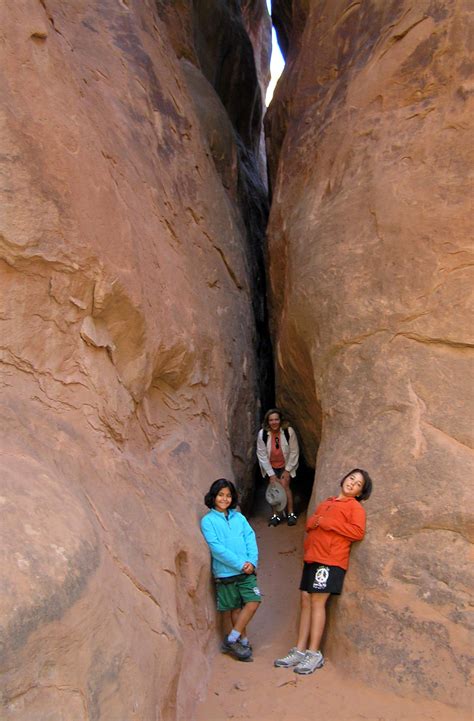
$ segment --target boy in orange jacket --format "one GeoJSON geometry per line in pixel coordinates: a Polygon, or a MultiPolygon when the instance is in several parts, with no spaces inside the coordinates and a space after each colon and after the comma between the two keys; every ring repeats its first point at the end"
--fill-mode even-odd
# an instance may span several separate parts
{"type": "Polygon", "coordinates": [[[366,470],[356,468],[349,472],[340,482],[341,490],[337,497],[330,497],[319,505],[314,513],[308,520],[306,526],[307,535],[304,544],[304,567],[300,586],[301,596],[301,611],[297,644],[285,657],[275,660],[274,665],[278,667],[294,667],[294,672],[305,675],[312,673],[324,664],[324,658],[319,648],[324,628],[326,617],[325,605],[331,593],[337,595],[341,593],[352,542],[362,540],[365,533],[365,511],[360,502],[368,499],[372,490],[372,481],[366,470]]]}

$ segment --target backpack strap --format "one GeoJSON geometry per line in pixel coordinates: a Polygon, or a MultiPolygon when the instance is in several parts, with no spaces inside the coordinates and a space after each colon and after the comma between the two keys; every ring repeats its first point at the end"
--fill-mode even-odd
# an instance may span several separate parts
{"type": "MultiPolygon", "coordinates": [[[[262,439],[265,445],[266,445],[268,438],[268,433],[266,429],[263,429],[262,439]]],[[[289,428],[282,429],[284,430],[283,431],[287,442],[289,445],[290,439],[289,428]]]]}

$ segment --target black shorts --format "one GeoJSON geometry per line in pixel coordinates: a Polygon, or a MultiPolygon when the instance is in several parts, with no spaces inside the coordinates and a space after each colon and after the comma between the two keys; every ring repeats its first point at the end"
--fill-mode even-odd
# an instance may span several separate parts
{"type": "MultiPolygon", "coordinates": [[[[281,476],[285,470],[285,467],[277,468],[272,467],[272,468],[274,475],[276,475],[278,479],[282,477],[281,476]]],[[[268,478],[269,478],[268,474],[267,477],[268,478]]]]}
{"type": "Polygon", "coordinates": [[[342,590],[345,574],[345,570],[337,566],[315,563],[309,563],[305,562],[299,589],[311,593],[328,593],[336,595],[340,594],[342,590]]]}

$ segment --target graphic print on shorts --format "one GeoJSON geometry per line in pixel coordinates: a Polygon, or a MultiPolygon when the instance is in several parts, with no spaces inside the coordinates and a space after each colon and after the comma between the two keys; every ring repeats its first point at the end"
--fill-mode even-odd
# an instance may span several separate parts
{"type": "Polygon", "coordinates": [[[258,596],[261,596],[261,593],[258,587],[255,587],[252,589],[254,594],[258,596]]]}
{"type": "Polygon", "coordinates": [[[330,569],[327,567],[322,566],[316,571],[313,584],[313,588],[316,589],[321,590],[326,588],[330,569]]]}

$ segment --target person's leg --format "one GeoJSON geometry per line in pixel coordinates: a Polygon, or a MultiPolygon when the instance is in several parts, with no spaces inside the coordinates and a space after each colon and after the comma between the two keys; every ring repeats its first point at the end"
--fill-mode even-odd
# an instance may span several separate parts
{"type": "Polygon", "coordinates": [[[313,593],[310,600],[311,606],[311,617],[310,640],[308,650],[315,652],[319,650],[320,644],[324,629],[326,618],[326,603],[330,595],[329,593],[313,593]]]}
{"type": "Polygon", "coordinates": [[[310,594],[305,591],[301,591],[300,600],[300,618],[297,645],[289,651],[287,655],[274,661],[274,666],[287,668],[294,667],[304,660],[310,631],[311,606],[310,603],[310,594]]]}
{"type": "MultiPolygon", "coordinates": [[[[278,513],[275,506],[271,506],[272,512],[267,525],[276,527],[281,521],[284,516],[282,512],[278,513]]],[[[281,473],[280,469],[273,469],[274,473],[274,477],[276,477],[279,481],[281,473]]],[[[268,475],[265,477],[269,485],[270,483],[270,477],[268,475]]]]}
{"type": "Polygon", "coordinates": [[[245,634],[246,634],[245,626],[242,630],[238,623],[238,620],[242,610],[241,608],[236,608],[228,612],[229,620],[232,622],[231,627],[228,632],[226,632],[221,648],[224,653],[229,653],[240,661],[251,660],[252,649],[245,634]],[[243,639],[246,639],[246,643],[242,643],[243,639]]]}
{"type": "Polygon", "coordinates": [[[233,630],[238,631],[242,636],[244,631],[246,631],[246,627],[253,617],[260,604],[260,603],[256,601],[252,601],[247,603],[240,609],[238,609],[238,613],[237,618],[235,622],[233,622],[233,630]]]}
{"type": "Polygon", "coordinates": [[[293,507],[293,495],[290,486],[291,478],[287,479],[285,476],[279,477],[279,481],[284,488],[286,493],[287,499],[287,513],[289,514],[293,513],[294,508],[293,507]]]}
{"type": "MultiPolygon", "coordinates": [[[[241,608],[236,608],[231,611],[230,614],[232,624],[227,633],[228,633],[234,628],[241,610],[241,608]]],[[[247,631],[245,626],[244,628],[241,632],[241,640],[247,637],[247,631]]]]}
{"type": "Polygon", "coordinates": [[[300,602],[301,600],[300,617],[297,644],[296,646],[299,651],[306,651],[310,633],[311,615],[311,599],[310,594],[305,591],[301,591],[301,595],[300,602]]]}
{"type": "MultiPolygon", "coordinates": [[[[222,582],[217,582],[217,600],[218,610],[222,611],[224,616],[223,621],[227,618],[230,623],[240,615],[241,596],[236,581],[228,584],[222,582]]],[[[243,661],[250,660],[251,656],[251,649],[243,647],[240,643],[236,643],[240,636],[240,631],[235,630],[232,622],[232,627],[228,633],[224,636],[221,647],[222,653],[228,653],[238,660],[243,661]]]]}
{"type": "Polygon", "coordinates": [[[326,616],[325,609],[325,605],[330,594],[328,593],[312,593],[310,596],[310,633],[309,644],[304,657],[293,669],[295,673],[305,675],[313,673],[316,669],[321,668],[324,664],[324,658],[319,648],[324,628],[326,616]]]}
{"type": "Polygon", "coordinates": [[[221,626],[223,634],[227,635],[232,629],[233,624],[232,611],[221,611],[221,626]]]}
{"type": "Polygon", "coordinates": [[[257,584],[257,579],[255,574],[248,574],[241,577],[232,585],[239,600],[239,607],[236,603],[231,613],[232,623],[232,629],[227,638],[228,643],[234,643],[238,640],[242,643],[244,647],[251,649],[247,636],[247,625],[253,617],[257,609],[260,604],[261,594],[257,584]]]}

